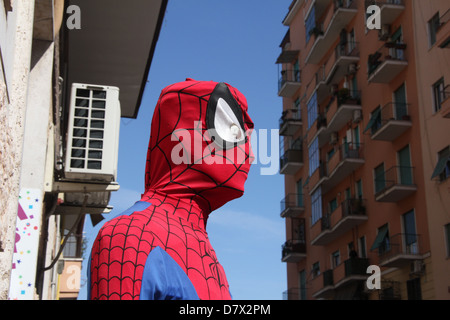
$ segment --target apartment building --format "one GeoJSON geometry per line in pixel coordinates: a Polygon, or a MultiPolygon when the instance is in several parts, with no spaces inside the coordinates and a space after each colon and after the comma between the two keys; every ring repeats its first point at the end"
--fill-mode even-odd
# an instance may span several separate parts
{"type": "Polygon", "coordinates": [[[346,0],[294,0],[282,22],[289,28],[280,45],[281,53],[276,62],[280,69],[278,94],[282,99],[283,108],[280,120],[280,173],[285,176],[285,198],[281,201],[280,216],[286,220],[286,241],[282,248],[282,260],[287,265],[287,299],[449,299],[450,278],[443,270],[448,270],[449,224],[448,146],[450,142],[448,115],[448,87],[449,35],[446,15],[450,5],[446,0],[432,2],[397,0],[378,1],[346,0]],[[367,7],[375,4],[380,12],[379,29],[369,29],[366,23],[371,14],[367,7]],[[380,286],[372,289],[367,284],[369,266],[380,267],[380,286]]]}
{"type": "Polygon", "coordinates": [[[89,218],[94,225],[103,219],[102,215],[110,212],[109,200],[111,193],[119,189],[117,178],[118,137],[121,118],[136,118],[137,116],[167,4],[166,0],[156,1],[137,0],[131,3],[119,0],[2,0],[0,4],[0,132],[0,156],[2,181],[0,199],[0,299],[25,300],[76,299],[80,288],[84,220],[89,218]]]}

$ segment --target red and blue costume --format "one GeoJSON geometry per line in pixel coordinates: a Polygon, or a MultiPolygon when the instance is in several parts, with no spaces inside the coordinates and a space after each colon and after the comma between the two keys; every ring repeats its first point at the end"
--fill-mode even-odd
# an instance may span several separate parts
{"type": "Polygon", "coordinates": [[[247,112],[247,101],[243,94],[228,84],[188,79],[185,81],[171,85],[162,90],[153,115],[145,176],[145,192],[140,200],[125,212],[105,223],[99,232],[93,245],[90,262],[90,299],[188,299],[215,300],[231,298],[226,276],[209,241],[206,226],[209,214],[229,201],[243,195],[244,187],[253,157],[250,144],[249,133],[253,128],[253,124],[247,112]]]}

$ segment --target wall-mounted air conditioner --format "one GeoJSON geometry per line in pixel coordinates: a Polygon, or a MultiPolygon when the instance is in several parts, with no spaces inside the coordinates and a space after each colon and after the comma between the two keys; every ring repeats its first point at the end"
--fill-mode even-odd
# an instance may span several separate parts
{"type": "Polygon", "coordinates": [[[334,145],[335,144],[338,142],[338,136],[337,132],[333,132],[332,134],[331,132],[330,139],[330,144],[334,145]]]}
{"type": "Polygon", "coordinates": [[[118,87],[102,86],[74,83],[71,90],[69,117],[67,140],[67,146],[65,152],[65,178],[70,180],[93,181],[102,181],[107,182],[116,181],[117,175],[118,152],[120,121],[121,112],[119,98],[119,91],[118,87]]]}
{"type": "Polygon", "coordinates": [[[353,115],[353,121],[354,123],[358,123],[361,122],[362,118],[362,111],[360,110],[354,110],[353,115]]]}

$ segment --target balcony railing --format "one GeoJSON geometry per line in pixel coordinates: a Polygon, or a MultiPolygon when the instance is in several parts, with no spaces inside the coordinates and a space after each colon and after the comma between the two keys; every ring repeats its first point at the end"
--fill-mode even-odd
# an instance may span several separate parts
{"type": "Polygon", "coordinates": [[[325,72],[327,80],[326,82],[332,84],[336,84],[340,82],[344,77],[350,73],[353,73],[357,71],[356,69],[353,70],[349,68],[360,60],[359,42],[349,41],[344,43],[340,43],[335,47],[334,54],[328,60],[325,65],[325,72]]]}
{"type": "Polygon", "coordinates": [[[282,300],[300,300],[301,296],[300,295],[301,289],[299,288],[291,288],[283,292],[283,295],[282,300]]]}
{"type": "Polygon", "coordinates": [[[379,250],[379,262],[381,266],[390,267],[401,267],[413,261],[422,259],[421,244],[421,236],[417,234],[407,234],[403,233],[401,234],[397,234],[389,238],[389,239],[382,248],[382,250],[379,250]]]}
{"type": "Polygon", "coordinates": [[[367,126],[365,132],[370,130],[372,139],[376,140],[393,141],[396,139],[409,129],[412,125],[409,113],[409,103],[392,102],[387,104],[378,112],[374,113],[367,126]]]}
{"type": "Polygon", "coordinates": [[[280,160],[280,173],[283,174],[292,175],[296,173],[303,165],[303,143],[301,139],[296,140],[290,144],[287,150],[281,150],[281,152],[284,152],[280,160]]]}
{"type": "Polygon", "coordinates": [[[299,70],[282,70],[281,73],[278,83],[278,94],[279,96],[288,98],[292,97],[295,92],[300,88],[301,84],[301,71],[299,70]]]}
{"type": "Polygon", "coordinates": [[[298,262],[301,260],[306,258],[306,243],[304,239],[300,240],[289,240],[285,242],[282,246],[282,261],[285,262],[298,262]]]}
{"type": "Polygon", "coordinates": [[[289,194],[280,202],[281,212],[280,216],[284,218],[287,217],[296,217],[303,213],[304,211],[303,194],[289,194]]]}
{"type": "Polygon", "coordinates": [[[327,133],[337,132],[351,121],[357,122],[361,120],[361,114],[362,110],[361,101],[361,95],[360,91],[357,91],[345,89],[339,89],[326,108],[326,114],[328,126],[327,127],[327,133]],[[355,114],[355,112],[359,112],[359,115],[355,114]]]}
{"type": "Polygon", "coordinates": [[[405,166],[395,166],[380,174],[375,177],[375,200],[381,202],[397,202],[409,196],[414,193],[418,189],[414,182],[413,167],[405,166]]]}
{"type": "Polygon", "coordinates": [[[347,199],[341,203],[340,207],[333,211],[334,212],[324,214],[321,219],[321,233],[311,241],[312,245],[327,245],[356,226],[365,222],[368,218],[366,214],[366,207],[364,199],[347,199]]]}
{"type": "Polygon", "coordinates": [[[368,60],[368,81],[374,83],[382,83],[386,84],[389,83],[403,71],[408,65],[405,54],[406,44],[394,43],[390,42],[384,44],[378,51],[373,54],[370,54],[368,60]]]}
{"type": "Polygon", "coordinates": [[[439,21],[440,25],[436,33],[436,45],[441,48],[450,48],[450,22],[449,24],[450,18],[450,10],[449,8],[439,19],[439,21]]]}
{"type": "Polygon", "coordinates": [[[301,116],[301,110],[299,109],[288,109],[283,111],[282,116],[279,121],[280,129],[279,135],[283,136],[292,136],[297,130],[301,128],[302,123],[301,116]]]}
{"type": "Polygon", "coordinates": [[[351,258],[345,261],[344,260],[345,268],[345,276],[348,277],[356,275],[362,275],[366,277],[367,277],[367,269],[369,265],[369,260],[366,258],[351,258]]]}
{"type": "Polygon", "coordinates": [[[344,143],[338,147],[334,154],[328,159],[327,164],[327,169],[328,175],[322,186],[322,190],[324,193],[330,190],[353,172],[361,167],[365,163],[364,156],[363,143],[344,143]]]}
{"type": "Polygon", "coordinates": [[[357,10],[357,1],[342,1],[338,0],[333,2],[333,5],[324,16],[324,20],[316,22],[316,27],[311,31],[314,38],[311,45],[308,44],[309,50],[306,59],[306,63],[311,64],[318,64],[332,45],[343,28],[356,16],[357,10]]]}

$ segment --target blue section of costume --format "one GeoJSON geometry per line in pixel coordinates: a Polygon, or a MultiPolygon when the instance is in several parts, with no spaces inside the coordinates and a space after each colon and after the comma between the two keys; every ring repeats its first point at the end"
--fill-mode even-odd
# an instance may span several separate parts
{"type": "Polygon", "coordinates": [[[176,262],[164,251],[160,247],[156,247],[149,253],[144,269],[141,287],[140,300],[200,300],[192,283],[186,274],[176,262]]]}
{"type": "Polygon", "coordinates": [[[152,204],[144,201],[137,201],[134,205],[125,211],[114,217],[114,218],[120,216],[124,215],[128,216],[135,212],[139,212],[144,210],[148,208],[148,207],[152,204]]]}

